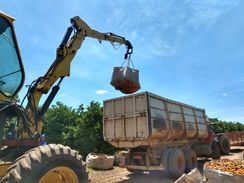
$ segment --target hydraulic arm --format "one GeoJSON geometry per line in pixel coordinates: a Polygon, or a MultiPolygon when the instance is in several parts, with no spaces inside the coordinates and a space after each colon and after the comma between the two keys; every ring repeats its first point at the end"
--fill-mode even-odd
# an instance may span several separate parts
{"type": "Polygon", "coordinates": [[[123,37],[116,35],[112,33],[101,33],[97,31],[90,28],[80,17],[76,16],[71,19],[71,26],[67,30],[63,39],[61,43],[57,49],[56,58],[44,76],[40,77],[31,84],[29,88],[28,92],[26,96],[28,100],[26,108],[30,121],[35,124],[30,129],[32,134],[36,133],[39,134],[41,133],[42,125],[42,118],[48,108],[53,100],[59,89],[59,86],[63,79],[65,77],[70,75],[70,65],[73,59],[85,38],[89,37],[97,39],[100,41],[108,41],[114,43],[124,44],[126,47],[125,59],[129,58],[133,51],[133,48],[131,43],[123,37]],[[43,94],[47,94],[52,87],[52,90],[44,103],[40,108],[39,102],[43,94]],[[57,82],[57,83],[54,87],[53,85],[57,82]]]}
{"type": "Polygon", "coordinates": [[[42,131],[42,120],[45,113],[59,90],[61,82],[65,77],[70,75],[70,66],[73,59],[85,38],[89,37],[97,39],[100,41],[108,41],[112,43],[124,44],[127,49],[124,57],[130,61],[130,57],[133,51],[133,48],[130,42],[124,38],[111,33],[100,33],[90,28],[84,21],[77,17],[71,18],[71,25],[67,30],[61,43],[57,49],[56,57],[52,64],[44,75],[33,81],[30,85],[21,105],[17,103],[16,97],[24,82],[24,72],[16,38],[14,33],[13,18],[1,12],[0,13],[0,46],[1,50],[0,55],[0,131],[0,182],[56,182],[88,182],[88,176],[80,155],[75,151],[66,146],[51,144],[39,146],[39,138],[42,131]],[[49,94],[43,105],[40,105],[40,100],[44,94],[49,94]],[[27,104],[24,106],[25,99],[27,99],[27,104]]]}

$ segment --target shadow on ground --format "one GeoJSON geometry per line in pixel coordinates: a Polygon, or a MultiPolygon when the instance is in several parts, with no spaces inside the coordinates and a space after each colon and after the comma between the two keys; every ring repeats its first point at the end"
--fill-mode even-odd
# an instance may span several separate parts
{"type": "MultiPolygon", "coordinates": [[[[127,180],[123,180],[119,182],[128,183],[149,183],[147,182],[154,183],[173,183],[178,179],[168,177],[164,171],[150,171],[144,172],[140,171],[142,172],[135,172],[128,175],[127,176],[127,180]]],[[[202,175],[203,173],[203,167],[205,162],[211,161],[211,159],[204,158],[198,160],[198,168],[201,173],[202,175]]]]}
{"type": "Polygon", "coordinates": [[[127,174],[128,180],[124,180],[120,182],[127,183],[157,183],[161,182],[166,183],[171,183],[175,182],[176,179],[169,178],[163,171],[148,171],[142,172],[143,171],[139,172],[135,172],[128,175],[127,174]]]}

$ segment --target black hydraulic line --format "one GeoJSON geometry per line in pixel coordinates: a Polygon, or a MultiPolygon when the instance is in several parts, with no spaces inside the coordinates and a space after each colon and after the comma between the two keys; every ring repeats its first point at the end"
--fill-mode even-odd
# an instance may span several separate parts
{"type": "Polygon", "coordinates": [[[71,26],[69,27],[68,27],[63,39],[60,45],[61,46],[66,45],[73,31],[73,27],[71,26]]]}
{"type": "Polygon", "coordinates": [[[39,118],[43,116],[51,104],[53,100],[60,88],[57,84],[56,86],[53,87],[51,92],[45,102],[41,108],[38,113],[38,116],[39,118]]]}
{"type": "Polygon", "coordinates": [[[130,41],[126,40],[125,43],[125,44],[127,47],[127,53],[132,54],[133,52],[133,47],[130,41]]]}
{"type": "Polygon", "coordinates": [[[133,47],[131,43],[129,43],[131,42],[127,40],[126,39],[125,44],[127,48],[127,52],[125,54],[124,59],[128,59],[128,58],[133,52],[133,47]]]}
{"type": "Polygon", "coordinates": [[[43,105],[40,109],[38,113],[38,117],[40,118],[44,117],[43,116],[46,112],[54,99],[60,88],[60,86],[59,86],[61,83],[63,79],[64,78],[61,78],[58,84],[53,87],[51,92],[47,98],[43,105]]]}

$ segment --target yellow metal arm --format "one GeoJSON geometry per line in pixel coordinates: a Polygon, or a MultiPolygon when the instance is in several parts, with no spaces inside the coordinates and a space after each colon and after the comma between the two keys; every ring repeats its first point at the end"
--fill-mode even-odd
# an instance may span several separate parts
{"type": "Polygon", "coordinates": [[[36,124],[31,130],[33,134],[37,131],[41,134],[42,122],[42,117],[45,112],[51,103],[57,92],[59,88],[59,85],[64,77],[70,75],[70,65],[73,59],[85,38],[85,37],[89,37],[97,39],[100,41],[104,40],[109,42],[123,44],[126,46],[127,50],[125,57],[126,59],[133,52],[133,48],[130,42],[124,38],[111,33],[101,33],[90,28],[80,17],[76,16],[71,19],[72,26],[68,28],[66,33],[57,51],[56,58],[44,76],[37,79],[31,86],[29,90],[27,95],[28,101],[26,109],[31,121],[36,124]],[[52,87],[53,89],[47,100],[41,108],[39,108],[39,102],[43,94],[47,94],[52,87]],[[59,82],[56,86],[52,86],[59,80],[59,82]]]}
{"type": "Polygon", "coordinates": [[[127,44],[131,44],[123,37],[119,36],[112,33],[101,33],[97,31],[92,29],[81,19],[77,16],[73,18],[72,17],[71,22],[74,22],[74,26],[78,28],[78,29],[81,28],[84,30],[86,36],[89,37],[94,38],[100,40],[111,41],[109,42],[116,43],[125,44],[127,46],[128,46],[127,44]]]}

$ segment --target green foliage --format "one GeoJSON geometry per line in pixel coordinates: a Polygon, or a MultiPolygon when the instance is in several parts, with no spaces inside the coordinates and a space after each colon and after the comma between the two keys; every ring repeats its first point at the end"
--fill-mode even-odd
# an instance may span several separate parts
{"type": "Polygon", "coordinates": [[[60,143],[67,144],[64,142],[68,141],[68,137],[70,136],[70,128],[75,125],[75,120],[77,117],[76,111],[69,107],[57,101],[56,105],[52,106],[47,112],[45,116],[44,123],[43,131],[46,135],[46,140],[49,142],[56,143],[60,143]]]}
{"type": "Polygon", "coordinates": [[[47,112],[45,116],[43,132],[46,134],[46,138],[48,143],[59,143],[70,146],[72,148],[77,150],[85,157],[88,153],[92,152],[107,153],[109,154],[114,153],[115,150],[116,149],[103,140],[102,109],[99,103],[95,102],[91,102],[89,106],[85,110],[82,104],[77,109],[73,109],[59,102],[57,104],[52,106],[47,112]]]}
{"type": "Polygon", "coordinates": [[[244,124],[237,122],[229,122],[220,120],[217,118],[209,118],[209,120],[213,127],[214,132],[217,133],[222,133],[236,131],[244,131],[244,124]]]}

